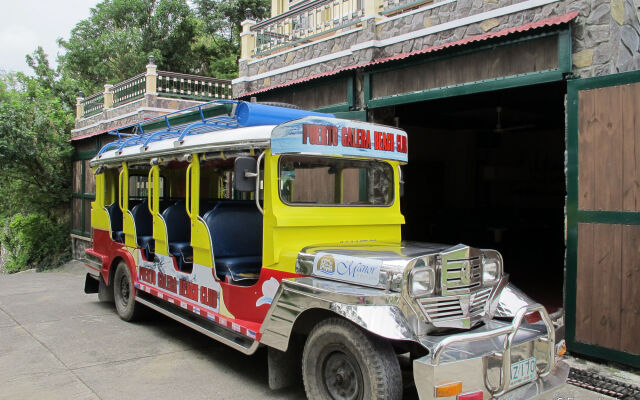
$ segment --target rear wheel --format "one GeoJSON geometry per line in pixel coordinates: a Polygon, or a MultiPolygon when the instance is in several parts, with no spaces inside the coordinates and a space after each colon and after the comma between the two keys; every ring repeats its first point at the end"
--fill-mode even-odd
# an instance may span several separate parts
{"type": "Polygon", "coordinates": [[[140,306],[136,304],[134,297],[135,288],[134,288],[129,268],[125,262],[121,261],[117,266],[113,282],[113,287],[116,309],[121,319],[128,321],[132,321],[138,317],[140,306]]]}
{"type": "Polygon", "coordinates": [[[402,398],[402,383],[401,372],[397,357],[390,343],[366,333],[348,321],[336,318],[332,318],[322,322],[314,328],[307,339],[303,353],[302,370],[305,389],[308,399],[349,400],[396,400],[402,398]]]}

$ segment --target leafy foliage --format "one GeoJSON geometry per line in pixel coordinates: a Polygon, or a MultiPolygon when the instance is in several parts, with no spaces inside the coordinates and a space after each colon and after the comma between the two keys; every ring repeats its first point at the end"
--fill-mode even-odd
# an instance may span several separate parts
{"type": "Polygon", "coordinates": [[[47,269],[57,266],[67,258],[70,242],[68,236],[68,225],[60,223],[41,213],[32,213],[27,215],[17,214],[10,218],[0,221],[0,241],[6,251],[3,269],[8,272],[16,272],[28,268],[47,269]]]}
{"type": "Polygon", "coordinates": [[[64,75],[76,79],[88,94],[99,91],[104,83],[115,83],[143,72],[149,56],[153,55],[159,69],[185,73],[190,73],[225,78],[236,77],[238,60],[240,24],[245,17],[246,10],[250,9],[255,17],[267,16],[268,0],[194,0],[191,8],[187,0],[105,0],[92,9],[90,17],[78,23],[73,29],[69,40],[59,40],[59,45],[67,51],[60,59],[64,75]]]}
{"type": "Polygon", "coordinates": [[[0,75],[0,204],[0,219],[5,220],[0,240],[9,253],[10,269],[20,269],[45,260],[40,250],[33,250],[32,245],[39,244],[51,258],[66,252],[68,237],[63,240],[56,234],[62,225],[68,231],[68,224],[63,217],[67,214],[71,178],[70,157],[73,149],[67,141],[74,122],[72,110],[65,100],[69,97],[69,82],[58,78],[57,74],[50,69],[44,52],[40,48],[27,59],[34,69],[35,76],[31,77],[21,73],[0,75]],[[40,232],[48,232],[42,237],[40,232]]]}
{"type": "Polygon", "coordinates": [[[104,0],[91,10],[89,18],[81,21],[74,27],[68,40],[58,40],[65,53],[59,57],[58,71],[51,68],[46,55],[40,47],[26,57],[34,76],[17,73],[0,73],[0,205],[0,242],[7,252],[4,266],[6,270],[14,271],[35,266],[46,268],[68,254],[68,216],[71,180],[71,157],[73,149],[69,143],[70,130],[74,127],[75,97],[81,89],[87,94],[100,91],[105,83],[119,82],[144,71],[150,55],[154,56],[159,69],[228,79],[237,76],[241,22],[247,17],[259,19],[268,16],[269,0],[104,0]]]}
{"type": "Polygon", "coordinates": [[[59,45],[67,51],[60,59],[65,74],[80,81],[85,88],[95,90],[105,83],[115,83],[143,72],[149,55],[154,55],[160,68],[175,71],[189,70],[193,64],[190,43],[194,40],[196,23],[193,14],[185,0],[105,0],[92,8],[90,17],[79,22],[73,29],[69,41],[59,40],[59,45]]]}

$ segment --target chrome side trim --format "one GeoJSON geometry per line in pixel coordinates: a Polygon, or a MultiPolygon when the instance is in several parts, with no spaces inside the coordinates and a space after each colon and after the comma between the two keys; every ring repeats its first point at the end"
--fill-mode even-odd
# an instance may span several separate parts
{"type": "Polygon", "coordinates": [[[221,327],[217,329],[220,332],[215,332],[202,325],[174,313],[149,300],[141,298],[139,295],[136,295],[135,300],[140,303],[189,327],[207,336],[231,347],[247,355],[251,355],[255,353],[258,348],[260,343],[257,341],[253,340],[249,342],[249,339],[241,335],[237,335],[221,327]],[[251,343],[247,346],[240,344],[242,342],[246,342],[251,343]],[[235,341],[238,337],[242,340],[235,341]]]}
{"type": "Polygon", "coordinates": [[[405,304],[401,294],[370,288],[359,288],[349,284],[309,277],[283,280],[280,285],[260,330],[262,334],[261,343],[283,351],[287,350],[290,336],[296,320],[306,311],[315,309],[330,311],[349,320],[366,330],[380,336],[394,340],[410,340],[418,342],[411,324],[407,319],[406,313],[412,311],[405,304]]]}

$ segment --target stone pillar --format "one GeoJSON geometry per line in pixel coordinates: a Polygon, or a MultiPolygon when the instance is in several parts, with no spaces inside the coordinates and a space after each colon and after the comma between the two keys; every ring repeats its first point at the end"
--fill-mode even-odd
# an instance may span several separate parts
{"type": "Polygon", "coordinates": [[[155,59],[154,56],[149,56],[149,62],[146,66],[146,94],[157,94],[157,67],[155,63],[155,59]]]}
{"type": "Polygon", "coordinates": [[[381,4],[382,4],[381,0],[364,0],[364,19],[372,17],[379,17],[379,13],[381,4]]]}
{"type": "Polygon", "coordinates": [[[256,33],[251,32],[251,27],[256,26],[256,21],[250,19],[246,19],[241,23],[242,27],[242,33],[240,34],[241,40],[241,55],[240,59],[243,60],[249,59],[255,54],[256,42],[256,33]]]}
{"type": "Polygon", "coordinates": [[[105,84],[104,86],[104,90],[103,94],[104,98],[103,109],[105,110],[109,109],[113,107],[113,95],[112,91],[113,85],[109,84],[105,84]]]}
{"type": "Polygon", "coordinates": [[[80,94],[76,99],[76,120],[77,120],[83,117],[84,113],[84,104],[83,106],[84,97],[80,94]]]}

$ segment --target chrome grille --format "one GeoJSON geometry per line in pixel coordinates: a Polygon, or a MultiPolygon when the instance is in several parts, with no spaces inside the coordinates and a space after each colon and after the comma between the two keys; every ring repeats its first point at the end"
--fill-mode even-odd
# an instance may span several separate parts
{"type": "Polygon", "coordinates": [[[433,321],[435,321],[453,318],[463,317],[463,313],[460,304],[460,300],[457,296],[452,298],[424,298],[418,300],[423,312],[433,321]]]}
{"type": "Polygon", "coordinates": [[[482,265],[481,254],[479,250],[465,246],[460,246],[447,253],[442,254],[442,272],[441,279],[443,294],[455,293],[461,291],[468,291],[480,287],[482,282],[482,265]]]}
{"type": "Polygon", "coordinates": [[[491,294],[492,288],[488,288],[479,291],[475,293],[475,295],[470,303],[469,308],[469,315],[473,315],[484,312],[487,302],[491,294]]]}
{"type": "Polygon", "coordinates": [[[478,316],[483,314],[491,294],[492,288],[486,288],[469,295],[454,296],[430,298],[422,298],[417,300],[423,312],[432,322],[436,323],[439,321],[454,319],[466,318],[478,316]]]}

